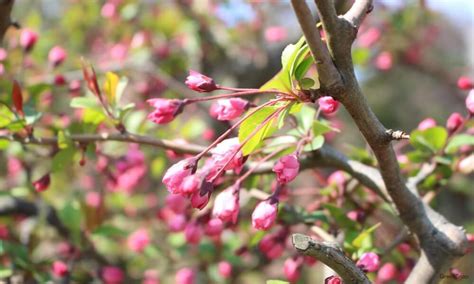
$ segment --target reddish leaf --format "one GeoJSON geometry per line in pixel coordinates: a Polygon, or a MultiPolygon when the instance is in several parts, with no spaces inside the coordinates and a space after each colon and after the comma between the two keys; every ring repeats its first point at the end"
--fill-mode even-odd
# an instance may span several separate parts
{"type": "Polygon", "coordinates": [[[16,111],[20,116],[24,116],[23,107],[23,101],[21,87],[17,81],[15,80],[13,81],[12,96],[13,104],[16,111]]]}
{"type": "Polygon", "coordinates": [[[90,67],[92,72],[93,73],[89,73],[88,67],[86,66],[84,62],[83,63],[83,71],[84,79],[86,80],[89,90],[102,100],[102,98],[98,84],[96,75],[95,71],[92,66],[90,67]]]}

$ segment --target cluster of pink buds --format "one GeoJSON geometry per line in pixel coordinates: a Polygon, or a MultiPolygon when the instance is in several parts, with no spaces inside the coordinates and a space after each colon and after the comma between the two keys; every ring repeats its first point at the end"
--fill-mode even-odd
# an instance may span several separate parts
{"type": "Polygon", "coordinates": [[[271,260],[279,258],[283,254],[285,247],[285,242],[287,238],[288,234],[288,228],[283,228],[276,232],[265,235],[260,242],[258,246],[259,250],[269,259],[271,260]]]}
{"type": "Polygon", "coordinates": [[[357,262],[356,264],[359,268],[365,272],[372,272],[376,271],[379,267],[380,263],[380,259],[378,255],[372,252],[367,252],[369,253],[364,253],[357,262]]]}

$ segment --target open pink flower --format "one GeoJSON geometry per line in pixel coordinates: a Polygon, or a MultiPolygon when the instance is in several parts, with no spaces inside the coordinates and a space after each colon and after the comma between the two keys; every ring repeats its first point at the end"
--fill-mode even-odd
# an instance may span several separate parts
{"type": "Polygon", "coordinates": [[[231,160],[225,168],[225,170],[235,170],[238,174],[243,166],[244,161],[242,153],[239,149],[240,145],[238,138],[233,138],[227,139],[221,142],[214,148],[210,151],[212,155],[212,159],[214,163],[214,168],[222,168],[230,159],[231,160]],[[234,153],[238,150],[238,152],[235,156],[234,153]],[[234,158],[230,158],[234,155],[234,158]]]}
{"type": "Polygon", "coordinates": [[[230,222],[236,223],[239,212],[239,201],[238,192],[236,192],[234,186],[232,186],[219,193],[216,197],[214,204],[213,212],[213,216],[218,218],[225,222],[232,221],[230,222]]]}
{"type": "Polygon", "coordinates": [[[135,252],[139,253],[143,251],[149,244],[150,243],[150,239],[148,231],[145,229],[139,229],[131,234],[128,238],[127,241],[128,248],[135,252]]]}
{"type": "Polygon", "coordinates": [[[210,92],[215,90],[218,89],[218,88],[213,79],[206,76],[198,72],[191,70],[190,69],[188,77],[186,79],[185,84],[191,89],[198,92],[210,92]]]}
{"type": "Polygon", "coordinates": [[[191,175],[192,169],[194,165],[194,161],[190,159],[185,159],[175,164],[168,169],[165,174],[162,181],[166,186],[169,192],[175,194],[182,194],[181,186],[184,180],[187,176],[191,175]]]}
{"type": "Polygon", "coordinates": [[[69,271],[67,264],[61,261],[54,261],[52,265],[52,273],[57,277],[63,277],[67,275],[69,271]]]}
{"type": "Polygon", "coordinates": [[[271,200],[266,200],[259,203],[256,207],[252,214],[252,226],[256,229],[263,230],[267,230],[272,226],[275,221],[277,214],[277,203],[275,202],[272,203],[271,200]]]}
{"type": "Polygon", "coordinates": [[[106,284],[120,284],[122,283],[124,279],[124,275],[123,271],[119,268],[114,266],[107,266],[102,269],[102,271],[101,275],[103,280],[106,284]]]}
{"type": "Polygon", "coordinates": [[[22,29],[22,31],[20,35],[20,46],[27,52],[31,50],[34,46],[38,39],[38,34],[30,29],[26,28],[24,29],[22,29]]]}
{"type": "Polygon", "coordinates": [[[278,182],[282,184],[285,184],[295,179],[298,174],[299,170],[299,165],[298,158],[294,155],[288,155],[279,159],[279,160],[275,165],[272,170],[276,173],[278,182]]]}
{"type": "Polygon", "coordinates": [[[212,111],[218,120],[225,121],[232,120],[238,117],[246,110],[248,105],[248,101],[238,98],[231,98],[229,99],[222,99],[217,101],[215,106],[212,111]]]}
{"type": "Polygon", "coordinates": [[[62,47],[58,46],[54,46],[49,52],[48,57],[49,62],[54,66],[58,66],[59,65],[66,59],[67,55],[67,53],[62,47]]]}
{"type": "Polygon", "coordinates": [[[164,124],[168,123],[174,119],[182,110],[183,106],[183,101],[175,99],[166,99],[157,98],[153,99],[146,100],[150,105],[155,108],[147,117],[147,119],[157,124],[164,124]]]}
{"type": "Polygon", "coordinates": [[[324,114],[331,114],[337,111],[339,107],[339,102],[333,99],[333,98],[329,96],[325,96],[323,97],[322,97],[318,100],[319,106],[321,110],[324,114]]]}
{"type": "Polygon", "coordinates": [[[367,252],[369,253],[364,253],[357,262],[356,265],[362,270],[368,272],[372,272],[376,271],[379,267],[380,263],[380,259],[378,255],[372,252],[367,252]]]}
{"type": "Polygon", "coordinates": [[[474,88],[474,82],[469,77],[465,76],[462,76],[458,78],[457,84],[459,89],[464,90],[468,90],[474,88]]]}
{"type": "Polygon", "coordinates": [[[39,179],[33,182],[33,186],[37,192],[41,192],[46,190],[49,187],[50,183],[50,177],[49,173],[47,174],[46,174],[39,179]]]}

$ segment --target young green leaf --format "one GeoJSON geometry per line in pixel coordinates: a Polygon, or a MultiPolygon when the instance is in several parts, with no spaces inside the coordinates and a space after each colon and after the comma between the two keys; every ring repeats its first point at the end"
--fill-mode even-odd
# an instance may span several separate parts
{"type": "Polygon", "coordinates": [[[413,131],[410,136],[410,143],[417,149],[423,151],[430,151],[433,153],[435,153],[443,148],[447,140],[448,134],[445,128],[437,126],[439,127],[433,127],[422,131],[418,130],[413,131]]]}
{"type": "Polygon", "coordinates": [[[114,106],[116,103],[116,96],[117,86],[119,82],[119,76],[112,72],[108,72],[106,74],[105,73],[106,79],[104,83],[103,89],[105,93],[105,96],[109,104],[109,105],[114,106]]]}
{"type": "MultiPolygon", "coordinates": [[[[249,137],[253,131],[263,123],[267,118],[275,113],[281,106],[268,106],[261,109],[250,116],[240,125],[238,137],[241,143],[249,137]]],[[[242,148],[243,156],[248,155],[261,146],[262,141],[276,130],[275,124],[278,117],[275,117],[266,122],[264,126],[252,136],[242,148]]]]}
{"type": "Polygon", "coordinates": [[[368,229],[367,229],[362,232],[352,241],[352,245],[357,248],[360,248],[362,245],[365,238],[369,237],[371,233],[377,229],[381,224],[382,223],[378,223],[368,229]]]}

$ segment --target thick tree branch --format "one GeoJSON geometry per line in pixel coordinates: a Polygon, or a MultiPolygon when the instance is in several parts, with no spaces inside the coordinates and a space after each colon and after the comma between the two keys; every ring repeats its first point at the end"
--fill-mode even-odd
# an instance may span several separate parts
{"type": "Polygon", "coordinates": [[[315,60],[322,85],[329,87],[333,87],[340,86],[342,81],[340,76],[332,61],[325,44],[324,44],[316,27],[316,23],[305,1],[293,0],[291,2],[304,34],[307,43],[315,60]]]}
{"type": "MultiPolygon", "coordinates": [[[[423,203],[417,194],[409,190],[404,179],[401,174],[396,156],[391,145],[392,137],[374,114],[361,90],[354,73],[351,57],[351,51],[345,47],[352,44],[354,37],[346,36],[360,25],[365,15],[370,9],[372,1],[357,1],[346,15],[339,19],[347,23],[325,29],[327,36],[332,39],[328,41],[330,53],[339,58],[332,58],[336,63],[339,72],[344,80],[344,87],[332,90],[333,95],[344,105],[371,148],[378,162],[381,174],[387,189],[399,213],[401,219],[418,238],[421,248],[421,257],[406,283],[431,283],[439,280],[439,274],[451,264],[453,260],[463,255],[467,242],[463,229],[448,222],[445,218],[423,203]]],[[[318,8],[321,14],[332,12],[318,0],[318,8]]],[[[303,31],[312,25],[311,21],[301,24],[303,31]]],[[[325,22],[323,17],[323,26],[328,27],[333,18],[329,16],[329,22],[325,22]]]]}
{"type": "Polygon", "coordinates": [[[357,267],[353,261],[346,256],[337,244],[325,242],[319,242],[312,239],[308,236],[300,234],[292,234],[292,241],[294,246],[299,252],[316,258],[328,266],[340,275],[345,283],[357,284],[366,283],[370,283],[370,282],[362,270],[357,267]]]}
{"type": "Polygon", "coordinates": [[[0,43],[2,42],[3,38],[4,35],[7,30],[12,24],[10,16],[11,11],[13,6],[14,0],[0,0],[0,43]]]}

